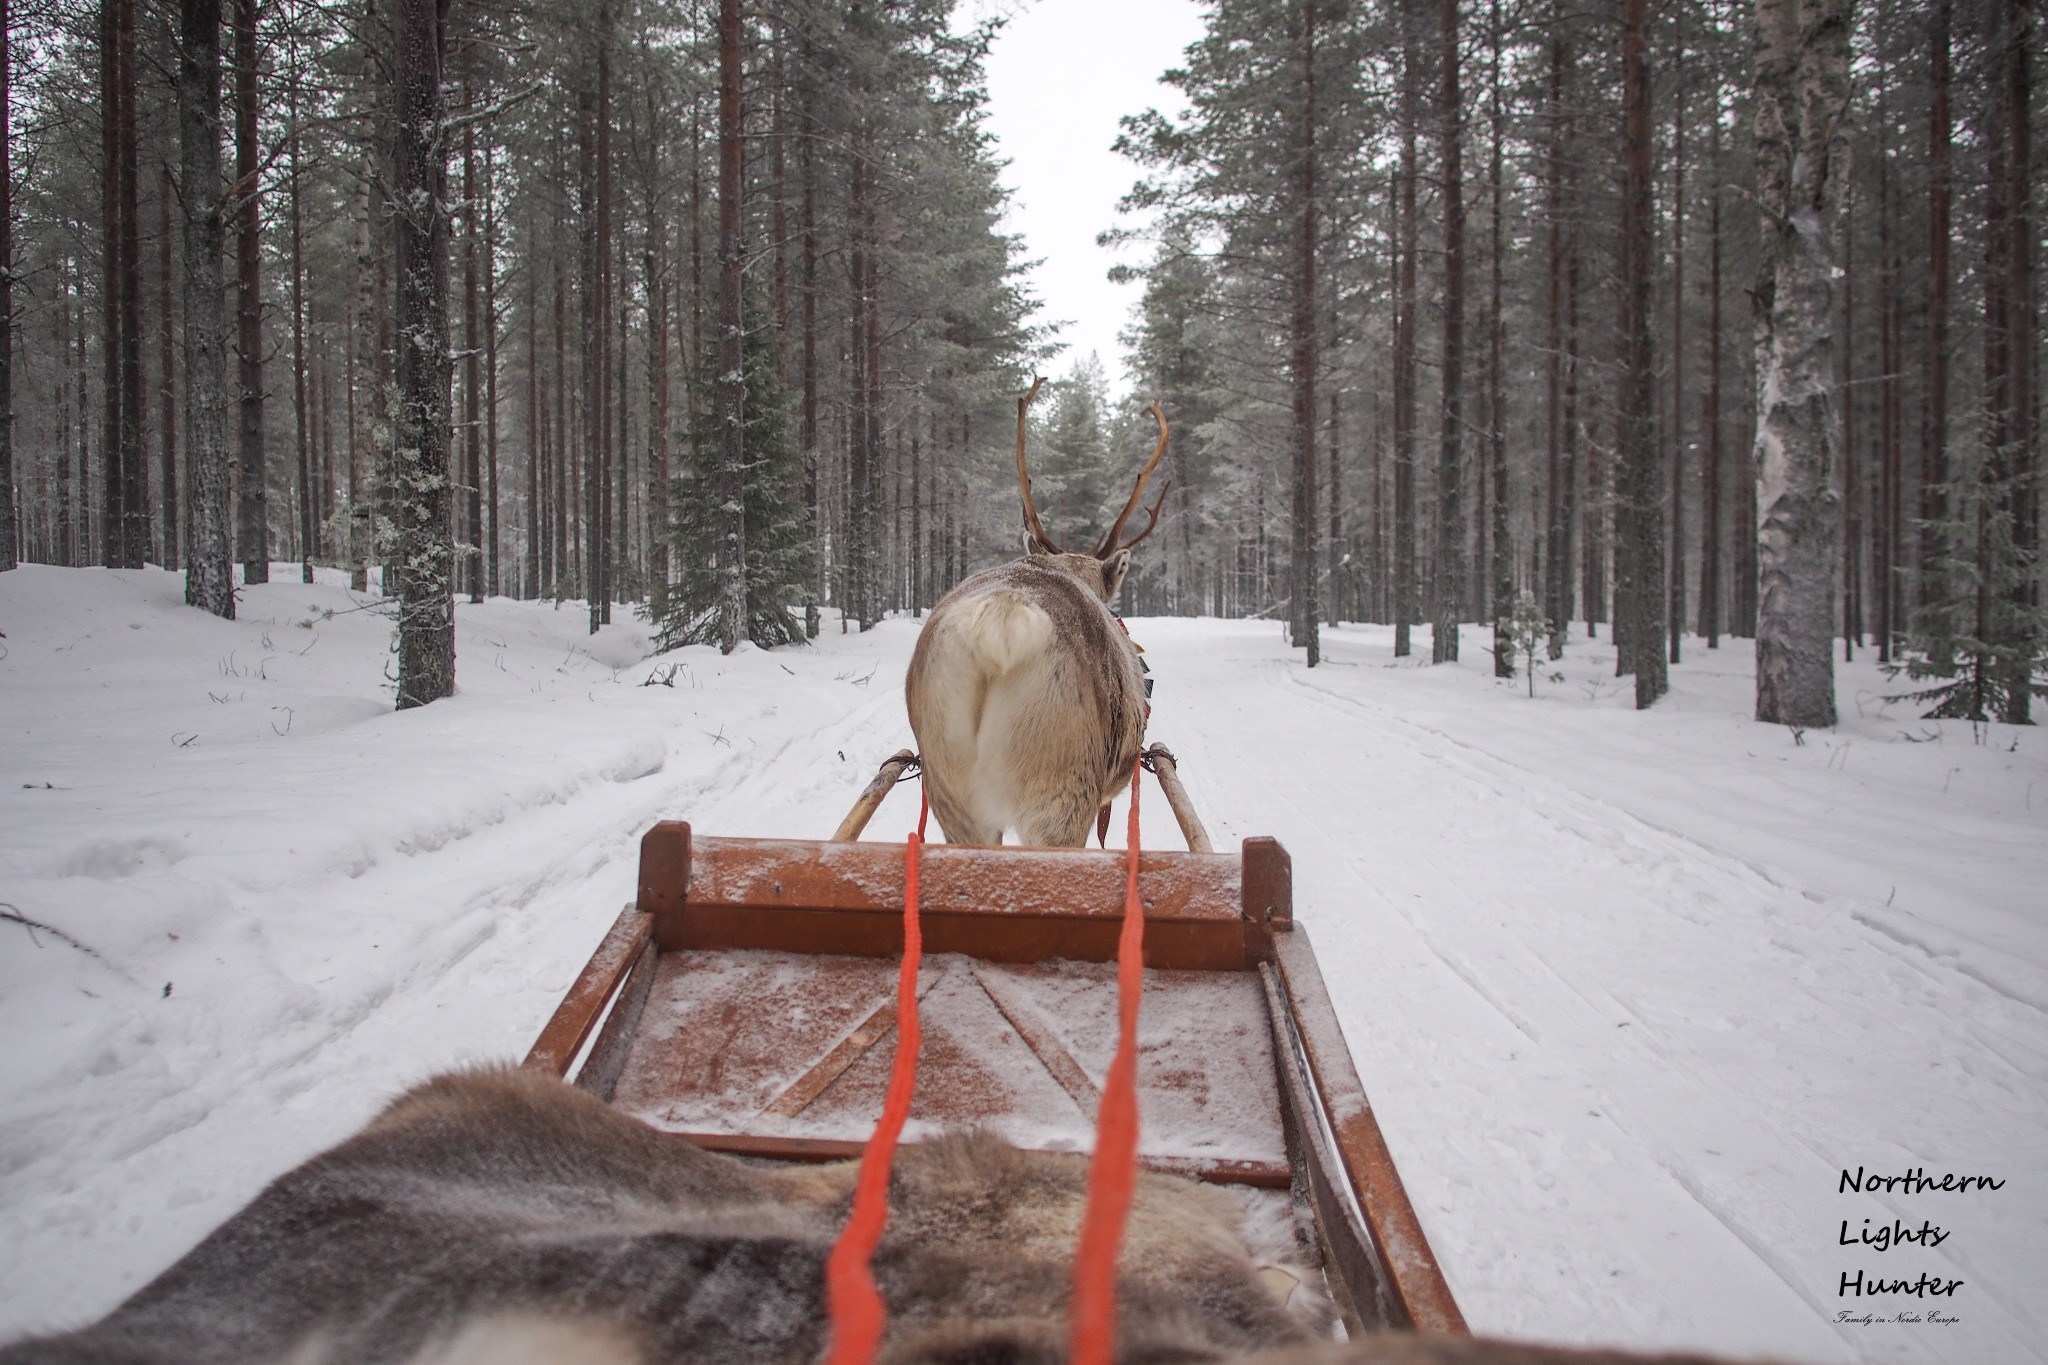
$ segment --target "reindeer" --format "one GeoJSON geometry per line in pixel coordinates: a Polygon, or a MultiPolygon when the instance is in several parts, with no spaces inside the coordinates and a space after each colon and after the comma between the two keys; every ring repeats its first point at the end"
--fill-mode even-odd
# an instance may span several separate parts
{"type": "Polygon", "coordinates": [[[949,843],[998,844],[1010,828],[1028,845],[1080,846],[1097,814],[1124,788],[1141,748],[1148,709],[1138,651],[1109,608],[1128,571],[1132,549],[1155,528],[1165,491],[1149,510],[1147,526],[1127,542],[1120,538],[1167,446],[1169,427],[1157,402],[1148,409],[1158,424],[1158,444],[1120,513],[1100,541],[1087,553],[1064,552],[1048,533],[1035,508],[1025,454],[1026,413],[1044,380],[1038,378],[1018,401],[1016,455],[1027,535],[1025,557],[973,574],[936,604],[915,648],[906,679],[906,700],[930,802],[949,843]]]}

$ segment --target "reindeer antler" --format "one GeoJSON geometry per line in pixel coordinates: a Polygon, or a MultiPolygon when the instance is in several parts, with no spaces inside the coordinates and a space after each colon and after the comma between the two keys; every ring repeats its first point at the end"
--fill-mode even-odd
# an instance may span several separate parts
{"type": "Polygon", "coordinates": [[[1031,483],[1027,470],[1025,452],[1027,410],[1045,380],[1041,377],[1035,377],[1029,391],[1018,399],[1016,459],[1027,532],[1048,555],[1064,553],[1047,533],[1037,512],[1032,498],[1031,483]]]}
{"type": "Polygon", "coordinates": [[[1150,510],[1150,520],[1144,531],[1130,541],[1119,545],[1118,540],[1130,515],[1140,504],[1150,477],[1166,451],[1170,429],[1159,404],[1156,400],[1147,408],[1159,426],[1159,439],[1157,447],[1140,474],[1126,504],[1093,552],[1094,557],[1105,560],[1118,551],[1132,547],[1148,536],[1156,525],[1158,514],[1165,495],[1164,489],[1159,500],[1150,510]]]}

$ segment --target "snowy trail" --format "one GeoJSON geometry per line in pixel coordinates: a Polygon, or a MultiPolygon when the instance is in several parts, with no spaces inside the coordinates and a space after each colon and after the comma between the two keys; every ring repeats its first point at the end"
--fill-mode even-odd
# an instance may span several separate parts
{"type": "Polygon", "coordinates": [[[1297,895],[1390,1142],[1469,1316],[1490,1330],[1566,1339],[1599,1334],[1644,1344],[1713,1339],[1718,1348],[1816,1358],[2030,1359],[2042,1349],[2038,1308],[1984,1278],[2032,1258],[2027,1217],[1935,1218],[1968,1231],[1921,1260],[1986,1288],[1968,1335],[1870,1338],[1866,1329],[1836,1326],[1838,1274],[1859,1258],[1835,1246],[1840,1218],[1880,1212],[1836,1193],[1842,1166],[1936,1167],[1967,1154],[1999,1171],[2039,1170],[2038,1137],[2048,1120],[2039,1082],[1997,1061],[2038,1049],[2039,1013],[1958,973],[1912,961],[1837,905],[1771,882],[1747,864],[1578,789],[1400,716],[1375,695],[1386,653],[1325,636],[1328,666],[1312,674],[1277,657],[1270,628],[1232,635],[1155,620],[1142,633],[1163,688],[1154,730],[1176,745],[1199,801],[1231,835],[1278,831],[1295,853],[1297,895]],[[1952,1110],[1917,1113],[1914,1101],[1939,1095],[1952,1110]]]}
{"type": "MultiPolygon", "coordinates": [[[[1326,633],[1326,667],[1307,672],[1270,623],[1134,620],[1160,684],[1151,734],[1169,743],[1217,842],[1276,833],[1295,855],[1297,901],[1389,1141],[1468,1318],[1489,1333],[1831,1360],[2042,1360],[2048,1216],[2048,934],[2037,888],[2048,883],[2048,773],[2029,732],[1899,737],[1866,668],[1843,683],[1861,715],[1805,743],[1745,721],[1746,660],[1695,654],[1655,712],[1626,710],[1600,647],[1578,640],[1536,700],[1492,681],[1472,631],[1461,667],[1392,666],[1384,630],[1326,633]],[[1852,1270],[1965,1279],[1954,1327],[1838,1325],[1837,1275],[1852,1270]],[[2005,1176],[1991,1196],[1838,1194],[1841,1169],[2005,1176]],[[1894,1218],[1951,1232],[1939,1249],[1838,1247],[1836,1227],[1894,1218]]],[[[632,888],[638,837],[657,818],[685,818],[711,833],[823,837],[883,756],[909,743],[899,684],[918,624],[901,620],[794,651],[646,655],[645,629],[625,621],[589,638],[576,611],[500,601],[459,607],[461,695],[396,717],[381,673],[390,626],[333,585],[252,588],[232,625],[184,610],[173,576],[25,568],[0,578],[0,899],[97,952],[0,924],[0,1333],[75,1323],[116,1303],[286,1168],[351,1131],[395,1091],[450,1064],[520,1056],[632,888]]],[[[898,840],[917,820],[911,783],[874,817],[870,838],[898,840]]],[[[1144,807],[1147,843],[1179,846],[1171,813],[1155,798],[1144,807]]]]}
{"type": "MultiPolygon", "coordinates": [[[[0,997],[10,1037],[55,1025],[54,1047],[9,1049],[0,1137],[0,1206],[11,1234],[0,1247],[5,1323],[14,1329],[59,1325],[112,1305],[240,1205],[260,1182],[351,1132],[395,1092],[448,1065],[520,1056],[632,889],[639,836],[655,819],[713,814],[716,828],[818,836],[861,760],[850,748],[869,731],[900,726],[900,699],[885,685],[848,685],[907,650],[914,627],[892,626],[831,653],[692,655],[678,688],[641,688],[585,658],[532,670],[559,674],[569,715],[540,717],[535,704],[471,685],[425,733],[376,704],[349,732],[319,735],[302,724],[288,763],[252,771],[247,746],[175,750],[163,715],[115,706],[103,722],[128,755],[119,772],[94,771],[105,750],[44,732],[8,747],[6,771],[54,781],[44,805],[17,826],[33,847],[10,841],[5,901],[107,953],[84,963],[85,984],[33,980],[49,957],[76,968],[63,947],[5,925],[9,988],[0,997]],[[845,765],[818,762],[825,748],[850,750],[845,765]]],[[[225,639],[264,630],[247,605],[241,623],[179,622],[225,639]]],[[[8,634],[18,654],[37,643],[16,626],[8,634]]],[[[494,632],[477,619],[470,650],[494,632]]],[[[306,590],[273,586],[255,600],[306,590]]]]}

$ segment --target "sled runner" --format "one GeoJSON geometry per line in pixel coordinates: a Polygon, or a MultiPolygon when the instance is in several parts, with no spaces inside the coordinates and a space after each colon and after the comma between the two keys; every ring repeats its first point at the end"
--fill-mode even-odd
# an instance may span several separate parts
{"type": "MultiPolygon", "coordinates": [[[[896,1046],[896,960],[903,947],[905,848],[893,843],[706,837],[681,822],[660,822],[642,837],[637,893],[566,995],[527,1058],[632,1115],[716,1151],[785,1162],[853,1159],[876,1121],[896,1046]]],[[[1464,1324],[1402,1186],[1356,1072],[1306,933],[1292,922],[1291,860],[1277,840],[1249,838],[1238,853],[1141,851],[1145,971],[1140,1028],[1141,1165],[1244,1190],[1308,1232],[1333,1297],[1351,1326],[1463,1333],[1464,1324]]],[[[936,846],[922,850],[920,898],[924,959],[917,987],[924,1040],[907,1140],[953,1128],[989,1127],[1023,1148],[1088,1151],[1117,1028],[1116,949],[1125,892],[1125,851],[936,846]]]]}

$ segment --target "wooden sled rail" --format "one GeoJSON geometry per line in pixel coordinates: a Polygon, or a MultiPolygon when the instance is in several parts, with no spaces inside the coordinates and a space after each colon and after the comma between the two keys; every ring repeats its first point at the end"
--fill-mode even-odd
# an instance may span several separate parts
{"type": "MultiPolygon", "coordinates": [[[[685,822],[661,822],[643,836],[638,907],[653,916],[653,936],[660,950],[747,948],[884,958],[901,952],[905,878],[904,849],[895,844],[696,837],[685,822]]],[[[994,962],[1113,961],[1120,926],[1126,870],[1123,850],[987,848],[928,844],[921,858],[921,916],[926,953],[960,952],[994,962]]],[[[1141,852],[1138,883],[1146,905],[1146,963],[1151,967],[1245,971],[1273,957],[1273,936],[1292,927],[1291,860],[1276,839],[1246,839],[1242,854],[1141,852]]]]}

